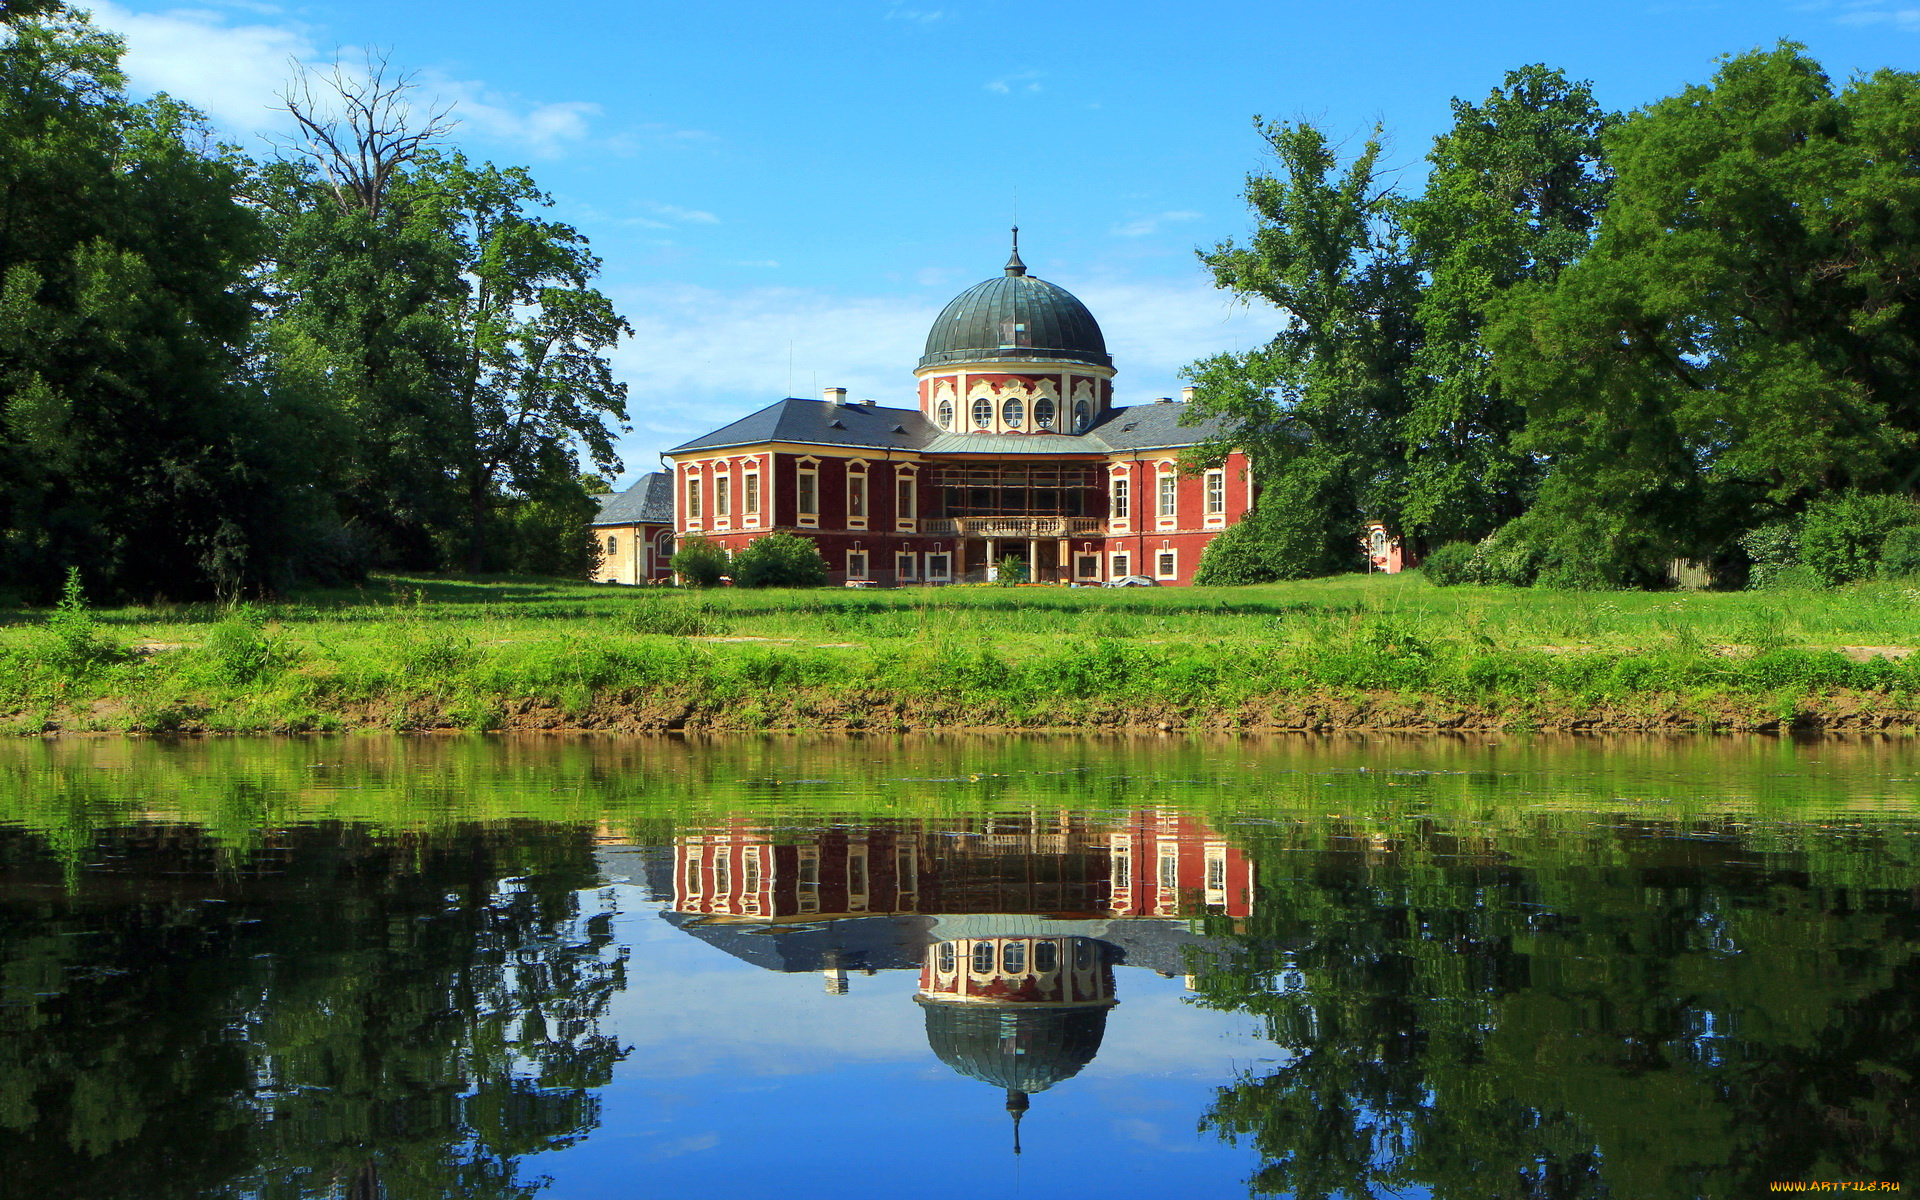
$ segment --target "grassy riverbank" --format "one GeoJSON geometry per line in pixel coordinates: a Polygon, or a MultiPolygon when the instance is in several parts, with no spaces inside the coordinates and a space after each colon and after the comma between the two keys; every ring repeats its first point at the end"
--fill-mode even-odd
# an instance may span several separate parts
{"type": "Polygon", "coordinates": [[[0,728],[8,732],[291,732],[362,729],[846,730],[893,731],[953,728],[1120,729],[1688,730],[1813,728],[1911,731],[1920,717],[1920,589],[1880,583],[1833,591],[1702,594],[1584,593],[1431,587],[1416,576],[1342,578],[1239,589],[666,592],[523,580],[383,579],[362,591],[310,593],[258,609],[125,609],[50,624],[44,612],[0,617],[0,728]]]}

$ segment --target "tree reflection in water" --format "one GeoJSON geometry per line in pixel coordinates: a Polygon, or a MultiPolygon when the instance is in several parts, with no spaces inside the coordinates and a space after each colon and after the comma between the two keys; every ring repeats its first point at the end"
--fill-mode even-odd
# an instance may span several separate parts
{"type": "Polygon", "coordinates": [[[224,853],[199,827],[146,825],[103,833],[72,886],[32,837],[0,828],[0,1134],[8,1143],[0,1192],[10,1196],[522,1197],[538,1186],[519,1172],[523,1156],[571,1144],[598,1124],[595,1088],[608,1082],[621,1051],[598,1027],[610,996],[623,986],[624,956],[611,945],[609,913],[584,913],[580,890],[596,884],[588,830],[502,824],[450,833],[380,836],[356,825],[305,826],[267,834],[249,854],[224,853]]]}
{"type": "Polygon", "coordinates": [[[1251,1071],[1222,1090],[1200,1127],[1253,1144],[1264,1162],[1250,1183],[1255,1194],[1375,1196],[1424,1187],[1439,1197],[1733,1196],[1765,1193],[1770,1180],[1914,1181],[1920,1173],[1920,965],[1913,830],[1789,826],[1765,835],[1731,823],[1600,825],[1589,818],[1492,839],[1419,823],[1400,836],[1334,822],[1263,829],[1251,845],[1261,880],[1256,911],[1243,932],[1217,931],[1235,947],[1198,970],[1199,1003],[1257,1014],[1288,1057],[1278,1069],[1251,1071]]]}

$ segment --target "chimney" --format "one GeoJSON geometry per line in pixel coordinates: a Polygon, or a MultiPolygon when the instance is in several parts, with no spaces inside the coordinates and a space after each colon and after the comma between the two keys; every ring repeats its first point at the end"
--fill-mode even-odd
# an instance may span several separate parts
{"type": "Polygon", "coordinates": [[[1181,388],[1181,401],[1188,404],[1194,400],[1195,386],[1188,385],[1181,388]]]}
{"type": "Polygon", "coordinates": [[[831,404],[843,406],[847,403],[847,389],[843,387],[828,387],[823,390],[823,399],[831,404]]]}
{"type": "Polygon", "coordinates": [[[863,405],[870,407],[876,406],[876,401],[870,398],[863,401],[863,405]]]}
{"type": "Polygon", "coordinates": [[[1173,402],[1170,397],[1159,397],[1154,400],[1154,404],[1169,404],[1173,402]]]}

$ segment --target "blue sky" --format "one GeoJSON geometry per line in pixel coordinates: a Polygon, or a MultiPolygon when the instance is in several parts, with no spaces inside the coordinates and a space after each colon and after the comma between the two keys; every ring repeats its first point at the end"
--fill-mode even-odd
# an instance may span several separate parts
{"type": "Polygon", "coordinates": [[[97,20],[128,35],[134,86],[183,96],[260,151],[291,63],[323,64],[379,47],[462,119],[452,138],[474,156],[528,166],[606,261],[602,282],[638,331],[616,358],[630,389],[634,432],[622,441],[631,479],[663,449],[785,395],[838,385],[883,403],[911,404],[913,366],[932,316],[957,291],[998,271],[1017,202],[1024,256],[1035,273],[1080,294],[1101,321],[1117,361],[1121,404],[1174,393],[1179,367],[1200,355],[1265,341],[1275,314],[1230,304],[1199,271],[1192,250],[1246,230],[1241,182],[1264,163],[1251,118],[1311,118],[1348,137],[1384,123],[1392,162],[1417,182],[1430,140],[1448,124],[1451,97],[1481,98],[1513,66],[1540,61],[1593,81],[1603,104],[1633,109],[1710,75],[1716,56],[1790,38],[1806,43],[1837,79],[1885,66],[1913,70],[1920,55],[1920,0],[1683,0],[1452,4],[1398,0],[1016,4],[1001,0],[837,0],[825,3],[402,2],[256,3],[249,0],[95,3],[97,20]]]}

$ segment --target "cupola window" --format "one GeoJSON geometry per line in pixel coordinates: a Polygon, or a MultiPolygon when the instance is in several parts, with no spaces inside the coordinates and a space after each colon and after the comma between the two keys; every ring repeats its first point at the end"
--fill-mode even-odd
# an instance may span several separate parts
{"type": "Polygon", "coordinates": [[[1057,944],[1052,941],[1040,941],[1035,944],[1033,958],[1035,971],[1041,973],[1051,973],[1057,969],[1057,944]]]}
{"type": "Polygon", "coordinates": [[[1088,403],[1084,400],[1075,401],[1073,414],[1075,431],[1080,431],[1085,429],[1088,423],[1090,410],[1088,403]]]}
{"type": "Polygon", "coordinates": [[[1043,429],[1053,429],[1056,416],[1056,408],[1054,400],[1043,397],[1036,400],[1033,406],[1033,416],[1036,427],[1043,429]]]}
{"type": "Polygon", "coordinates": [[[974,425],[978,428],[989,428],[992,423],[993,410],[991,401],[985,396],[975,398],[972,407],[972,414],[974,425]]]}
{"type": "Polygon", "coordinates": [[[1008,942],[1002,949],[1002,961],[1004,973],[1011,975],[1024,974],[1026,969],[1026,946],[1024,942],[1008,942]]]}
{"type": "Polygon", "coordinates": [[[995,948],[992,942],[983,940],[975,943],[972,952],[972,970],[974,974],[991,975],[994,968],[995,948]]]}
{"type": "Polygon", "coordinates": [[[953,426],[954,415],[954,406],[951,400],[944,399],[939,402],[937,413],[937,422],[941,428],[951,430],[953,426]]]}
{"type": "Polygon", "coordinates": [[[1003,421],[1007,427],[1016,429],[1021,427],[1024,422],[1025,413],[1023,401],[1017,399],[1008,399],[1002,407],[1003,421]]]}

